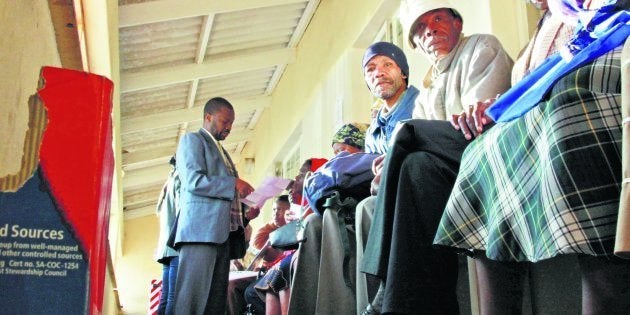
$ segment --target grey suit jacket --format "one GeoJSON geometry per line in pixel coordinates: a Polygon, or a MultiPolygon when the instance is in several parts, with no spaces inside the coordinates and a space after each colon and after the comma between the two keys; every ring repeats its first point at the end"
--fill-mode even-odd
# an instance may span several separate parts
{"type": "Polygon", "coordinates": [[[232,200],[235,196],[236,177],[232,176],[220,153],[220,149],[205,131],[201,130],[197,133],[186,133],[179,142],[176,165],[181,180],[180,197],[180,210],[174,242],[176,246],[184,242],[197,242],[222,244],[227,241],[230,230],[230,213],[232,200]]]}

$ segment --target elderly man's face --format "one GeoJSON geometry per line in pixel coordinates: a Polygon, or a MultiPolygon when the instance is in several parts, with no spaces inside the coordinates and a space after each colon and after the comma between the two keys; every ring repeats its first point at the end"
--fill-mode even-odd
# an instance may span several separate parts
{"type": "Polygon", "coordinates": [[[427,54],[432,61],[438,60],[446,56],[457,44],[462,30],[462,21],[452,16],[448,9],[437,9],[428,12],[419,17],[412,28],[414,33],[413,38],[414,44],[427,54]]]}
{"type": "Polygon", "coordinates": [[[383,100],[395,102],[400,95],[406,88],[406,84],[404,80],[407,77],[401,73],[403,72],[393,59],[382,55],[378,55],[371,58],[364,68],[364,78],[373,95],[383,100]]]}

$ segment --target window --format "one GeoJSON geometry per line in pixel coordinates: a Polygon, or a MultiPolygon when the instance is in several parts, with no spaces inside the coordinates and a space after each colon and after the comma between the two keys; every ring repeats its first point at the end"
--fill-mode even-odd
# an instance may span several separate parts
{"type": "Polygon", "coordinates": [[[296,176],[302,163],[300,160],[300,147],[297,143],[287,156],[283,162],[282,169],[282,177],[292,179],[296,176]]]}
{"type": "Polygon", "coordinates": [[[383,23],[379,31],[375,37],[374,42],[384,41],[392,43],[402,48],[403,48],[403,31],[402,26],[397,15],[383,23]]]}

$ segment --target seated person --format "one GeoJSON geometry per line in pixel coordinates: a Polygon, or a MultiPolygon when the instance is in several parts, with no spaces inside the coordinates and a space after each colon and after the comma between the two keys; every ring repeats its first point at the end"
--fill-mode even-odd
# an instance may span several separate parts
{"type": "MultiPolygon", "coordinates": [[[[251,263],[257,265],[256,270],[261,268],[265,270],[270,267],[275,260],[283,253],[268,246],[268,242],[269,234],[278,228],[286,224],[284,217],[285,212],[289,209],[290,205],[289,200],[287,195],[280,195],[274,199],[272,210],[272,220],[268,223],[259,228],[250,240],[250,246],[259,252],[251,263]]],[[[248,275],[247,277],[239,277],[235,279],[230,279],[228,286],[228,314],[241,314],[245,308],[246,304],[244,293],[247,287],[257,279],[248,275]]],[[[242,270],[246,269],[241,266],[238,270],[242,270]]],[[[233,260],[232,263],[239,261],[240,260],[233,260]]]]}
{"type": "MultiPolygon", "coordinates": [[[[370,191],[372,195],[360,201],[357,205],[355,213],[355,243],[356,249],[355,254],[357,262],[361,260],[373,216],[376,190],[380,179],[380,173],[385,155],[393,137],[394,132],[401,121],[411,118],[415,103],[419,93],[416,87],[408,83],[411,74],[405,54],[398,46],[387,42],[378,42],[369,46],[364,53],[362,60],[362,69],[367,87],[377,100],[371,108],[372,121],[366,133],[365,144],[365,152],[381,155],[373,161],[372,170],[375,177],[370,191]]],[[[363,309],[368,303],[369,293],[373,293],[374,279],[367,279],[366,275],[357,270],[355,282],[356,292],[355,296],[357,309],[363,309]]],[[[299,310],[307,313],[315,311],[315,303],[298,303],[303,307],[299,310]]],[[[304,293],[308,295],[313,289],[306,288],[304,293]]]]}
{"type": "Polygon", "coordinates": [[[298,248],[293,277],[291,300],[289,308],[291,313],[355,313],[354,278],[354,241],[353,222],[340,222],[336,212],[325,211],[323,204],[334,192],[339,193],[342,201],[347,197],[355,198],[355,202],[349,208],[353,216],[356,201],[369,196],[369,185],[374,176],[371,170],[372,161],[380,155],[361,152],[364,148],[365,131],[368,125],[352,123],[340,127],[332,138],[332,147],[336,155],[308,178],[305,183],[304,196],[311,208],[318,214],[307,218],[304,234],[308,240],[298,248]],[[341,229],[340,224],[350,224],[351,230],[341,229]]]}
{"type": "MultiPolygon", "coordinates": [[[[313,173],[306,181],[310,183],[308,187],[304,187],[304,191],[309,194],[301,197],[314,196],[313,192],[322,193],[327,192],[326,188],[340,188],[338,184],[353,184],[355,180],[366,183],[363,187],[363,193],[359,198],[369,195],[369,183],[372,179],[371,166],[372,160],[378,155],[362,153],[364,146],[365,133],[368,125],[359,123],[350,123],[344,125],[337,130],[332,139],[332,147],[337,155],[313,173]],[[355,176],[351,178],[344,172],[333,167],[340,165],[347,169],[355,176]]],[[[302,269],[303,265],[314,266],[319,266],[320,259],[319,254],[319,245],[322,240],[321,219],[321,204],[319,209],[315,209],[316,200],[312,198],[306,198],[305,200],[310,209],[315,210],[319,215],[306,217],[304,234],[308,241],[301,244],[296,255],[291,256],[296,265],[291,282],[305,280],[304,274],[311,274],[302,269]],[[317,255],[312,254],[311,248],[316,248],[317,255]],[[299,258],[302,254],[306,258],[299,258]]],[[[302,182],[296,180],[293,190],[302,187],[302,182]]],[[[337,238],[333,246],[341,247],[341,241],[337,238]]],[[[281,290],[278,295],[283,295],[290,290],[281,290]]],[[[332,289],[337,287],[327,282],[332,289]]],[[[281,306],[288,303],[280,300],[281,306]]],[[[330,274],[330,280],[334,280],[334,275],[330,274]]],[[[337,221],[333,226],[338,229],[337,221]]],[[[325,199],[322,195],[317,199],[325,199]]],[[[349,193],[355,193],[350,188],[349,193]]],[[[269,296],[269,292],[267,298],[275,299],[269,296]]]]}
{"type": "Polygon", "coordinates": [[[335,156],[341,152],[344,151],[350,154],[364,151],[365,141],[365,134],[369,125],[362,123],[349,123],[340,127],[333,136],[332,141],[332,148],[335,156]]]}
{"type": "Polygon", "coordinates": [[[489,109],[484,119],[497,121],[496,125],[471,143],[462,156],[461,168],[435,237],[435,244],[457,248],[473,254],[476,259],[480,288],[481,313],[511,314],[522,313],[522,281],[528,265],[561,255],[576,255],[582,275],[582,314],[627,314],[630,309],[630,261],[616,258],[614,252],[621,173],[621,91],[629,85],[620,81],[620,59],[622,46],[630,34],[629,2],[625,0],[599,1],[547,0],[551,11],[569,24],[579,21],[574,39],[500,98],[489,109]]]}
{"type": "MultiPolygon", "coordinates": [[[[265,275],[245,290],[245,299],[247,303],[252,305],[255,311],[259,314],[286,314],[290,292],[290,271],[294,250],[286,251],[267,272],[265,275]]],[[[301,220],[313,213],[303,201],[302,195],[303,181],[306,174],[319,168],[327,160],[313,158],[305,161],[301,167],[300,171],[289,188],[289,200],[294,204],[301,205],[302,209],[301,220]]],[[[285,220],[287,223],[298,218],[298,214],[294,213],[290,210],[285,212],[285,220]]]]}
{"type": "Polygon", "coordinates": [[[365,132],[367,128],[367,124],[357,123],[351,123],[341,126],[333,136],[332,142],[332,146],[335,156],[307,179],[304,188],[304,197],[314,211],[321,216],[323,212],[322,204],[335,190],[345,196],[352,196],[356,199],[361,200],[369,195],[369,185],[374,176],[371,170],[371,164],[378,154],[363,152],[364,146],[365,132]]]}
{"type": "Polygon", "coordinates": [[[276,250],[270,247],[268,243],[269,235],[272,232],[286,224],[285,217],[285,212],[290,209],[290,204],[288,195],[282,195],[275,198],[272,210],[272,220],[258,229],[254,234],[250,242],[251,247],[259,251],[264,251],[260,267],[264,268],[265,270],[269,268],[274,261],[281,255],[281,251],[276,250]]]}

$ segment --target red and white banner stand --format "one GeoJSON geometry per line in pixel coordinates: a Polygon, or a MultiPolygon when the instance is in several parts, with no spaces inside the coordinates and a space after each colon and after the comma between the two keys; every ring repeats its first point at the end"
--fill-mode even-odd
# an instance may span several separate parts
{"type": "Polygon", "coordinates": [[[156,315],[160,301],[162,285],[162,280],[153,279],[151,280],[150,289],[150,294],[149,309],[148,314],[151,315],[156,315]]]}

